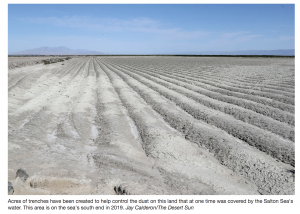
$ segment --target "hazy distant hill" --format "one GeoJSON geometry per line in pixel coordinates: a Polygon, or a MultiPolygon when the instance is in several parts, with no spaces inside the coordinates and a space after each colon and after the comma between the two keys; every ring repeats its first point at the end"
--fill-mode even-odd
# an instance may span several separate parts
{"type": "MultiPolygon", "coordinates": [[[[66,47],[61,46],[59,47],[43,47],[16,52],[12,52],[8,54],[10,55],[104,55],[105,53],[83,49],[79,49],[73,50],[66,47]]],[[[277,50],[254,50],[232,51],[196,51],[192,52],[172,53],[168,53],[172,55],[174,55],[172,54],[193,55],[276,55],[291,56],[295,56],[295,49],[279,49],[277,50]]]]}
{"type": "Polygon", "coordinates": [[[16,52],[9,53],[9,55],[101,55],[105,53],[94,51],[92,51],[84,49],[78,49],[74,50],[61,46],[59,47],[42,47],[34,49],[32,49],[16,52]]]}
{"type": "Polygon", "coordinates": [[[278,55],[291,56],[295,56],[295,49],[280,49],[276,50],[252,50],[234,51],[208,51],[190,52],[184,54],[191,54],[200,55],[198,54],[207,55],[278,55]]]}

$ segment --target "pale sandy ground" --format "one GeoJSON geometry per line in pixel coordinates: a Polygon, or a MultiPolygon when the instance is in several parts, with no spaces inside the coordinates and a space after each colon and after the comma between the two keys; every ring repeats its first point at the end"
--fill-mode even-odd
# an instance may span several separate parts
{"type": "MultiPolygon", "coordinates": [[[[221,164],[219,160],[208,149],[188,140],[185,135],[164,120],[162,115],[152,108],[149,100],[145,100],[134,90],[125,83],[121,77],[111,70],[101,60],[91,57],[84,57],[47,65],[40,64],[8,70],[8,179],[14,187],[14,194],[161,194],[204,194],[208,195],[217,194],[232,194],[236,195],[269,194],[274,193],[266,187],[260,186],[243,173],[231,169],[225,163],[221,164]],[[24,169],[29,176],[25,182],[15,175],[19,168],[24,169]]],[[[294,166],[283,163],[237,139],[220,129],[199,121],[205,129],[212,131],[217,138],[238,146],[240,150],[253,154],[250,158],[257,161],[257,165],[273,166],[270,170],[276,173],[273,178],[278,194],[294,194],[294,166]]],[[[184,115],[186,112],[165,98],[160,99],[165,99],[166,105],[184,115]]],[[[260,176],[273,177],[265,172],[261,172],[260,176]]],[[[187,120],[195,120],[191,116],[187,116],[187,120]]]]}

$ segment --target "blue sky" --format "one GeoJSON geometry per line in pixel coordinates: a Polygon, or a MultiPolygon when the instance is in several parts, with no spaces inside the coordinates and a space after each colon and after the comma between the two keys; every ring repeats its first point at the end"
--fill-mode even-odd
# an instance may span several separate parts
{"type": "Polygon", "coordinates": [[[116,4],[112,5],[106,4],[80,4],[46,4],[36,5],[8,4],[8,52],[18,51],[46,46],[51,47],[63,46],[73,49],[85,49],[104,52],[110,54],[176,54],[203,51],[263,50],[286,49],[295,49],[295,6],[291,4],[242,4],[238,5],[228,4],[176,4],[146,4],[142,5],[126,4],[116,4]]]}

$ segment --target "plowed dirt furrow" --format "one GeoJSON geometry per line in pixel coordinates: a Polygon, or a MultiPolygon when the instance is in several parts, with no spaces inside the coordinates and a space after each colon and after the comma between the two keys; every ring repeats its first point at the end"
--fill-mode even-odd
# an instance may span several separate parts
{"type": "Polygon", "coordinates": [[[32,66],[32,69],[28,70],[29,69],[20,68],[13,70],[9,71],[8,74],[8,91],[15,85],[19,82],[24,78],[29,75],[38,71],[42,68],[41,65],[35,65],[37,66],[32,66]]]}
{"type": "Polygon", "coordinates": [[[262,59],[203,57],[123,56],[75,57],[64,62],[45,65],[41,64],[8,70],[8,181],[12,183],[15,195],[61,195],[65,194],[86,195],[90,194],[179,195],[201,194],[208,195],[252,195],[259,194],[274,195],[295,194],[295,179],[294,106],[287,103],[289,98],[294,99],[294,63],[292,59],[262,59]],[[26,182],[16,176],[16,170],[23,168],[29,176],[26,182]],[[285,97],[281,101],[261,96],[262,94],[274,98],[285,97]],[[244,93],[237,92],[237,89],[248,91],[244,93]]]}
{"type": "MultiPolygon", "coordinates": [[[[40,64],[31,66],[29,70],[27,67],[23,67],[10,70],[9,70],[8,74],[8,78],[9,88],[12,87],[9,85],[13,85],[18,81],[24,78],[26,75],[33,74],[38,71],[43,70],[45,70],[45,72],[48,72],[54,69],[57,70],[58,68],[59,67],[55,64],[50,64],[46,66],[42,64],[40,64]]],[[[71,60],[67,62],[66,62],[64,66],[58,66],[62,69],[68,67],[71,63],[72,65],[75,61],[71,60]]]]}
{"type": "Polygon", "coordinates": [[[272,107],[281,109],[281,110],[289,112],[293,114],[294,114],[295,109],[293,105],[287,104],[274,100],[267,98],[254,96],[249,94],[245,94],[228,90],[220,88],[217,84],[211,85],[212,84],[203,83],[200,81],[194,79],[196,78],[188,77],[179,73],[169,72],[165,72],[162,74],[166,74],[165,73],[170,75],[174,78],[179,77],[191,82],[193,83],[190,83],[207,89],[218,93],[243,99],[252,101],[266,105],[268,105],[272,107]]]}
{"type": "Polygon", "coordinates": [[[261,97],[265,97],[274,100],[284,103],[294,105],[294,95],[289,93],[281,94],[274,90],[270,93],[271,92],[265,92],[248,88],[248,89],[243,88],[245,87],[240,87],[240,83],[233,84],[229,84],[226,82],[222,80],[213,78],[208,78],[204,76],[199,76],[191,73],[187,74],[184,71],[180,74],[185,75],[191,77],[198,81],[215,86],[217,86],[221,88],[221,89],[225,89],[230,91],[253,95],[261,97]]]}
{"type": "MultiPolygon", "coordinates": [[[[132,71],[126,70],[127,72],[131,72],[135,73],[166,87],[169,89],[173,90],[190,98],[209,108],[215,109],[232,116],[237,119],[250,124],[254,125],[258,127],[272,132],[279,135],[284,138],[294,141],[295,134],[294,132],[294,128],[287,125],[271,119],[262,115],[257,114],[251,111],[244,109],[212,99],[195,92],[168,82],[156,77],[152,74],[150,75],[146,72],[132,71]]],[[[120,70],[125,70],[116,66],[112,66],[120,70]]]]}
{"type": "MultiPolygon", "coordinates": [[[[259,187],[259,191],[264,194],[273,194],[270,192],[286,192],[284,191],[290,192],[292,184],[287,180],[292,181],[293,177],[292,173],[287,170],[291,167],[277,162],[273,159],[259,151],[254,149],[243,142],[231,137],[224,132],[195,119],[185,112],[175,107],[174,104],[169,101],[156,92],[132,78],[121,72],[114,71],[139,94],[143,97],[145,101],[149,104],[174,128],[184,134],[185,138],[193,142],[206,147],[211,151],[220,162],[234,171],[239,173],[254,183],[259,187]],[[275,177],[285,177],[282,179],[276,180],[274,189],[268,187],[265,182],[268,178],[268,173],[275,177]],[[281,188],[281,186],[285,186],[286,190],[281,188]],[[260,160],[258,164],[257,160],[260,160]]],[[[107,72],[111,72],[102,64],[102,68],[107,72]]]]}
{"type": "MultiPolygon", "coordinates": [[[[232,86],[237,86],[247,89],[255,88],[259,87],[258,88],[257,90],[262,91],[270,89],[272,90],[276,90],[280,93],[286,94],[284,93],[286,93],[292,97],[293,97],[294,90],[286,87],[286,85],[280,86],[278,84],[274,86],[272,86],[272,82],[270,86],[268,85],[272,78],[267,78],[268,82],[264,81],[265,76],[262,76],[252,83],[253,79],[253,77],[249,78],[250,79],[246,81],[240,78],[238,79],[225,76],[219,76],[223,74],[219,72],[205,71],[197,69],[192,69],[188,70],[183,71],[186,75],[189,74],[193,75],[196,74],[200,77],[207,77],[211,79],[211,77],[213,81],[217,80],[222,82],[222,84],[227,83],[232,86]],[[243,85],[240,84],[242,81],[243,85]]],[[[183,73],[182,69],[181,71],[175,68],[170,69],[170,66],[164,68],[163,70],[159,68],[151,68],[150,66],[136,65],[131,65],[131,61],[127,61],[127,65],[126,63],[118,63],[119,61],[115,61],[118,65],[129,66],[132,68],[151,70],[166,72],[167,71],[175,73],[183,73]]],[[[288,78],[286,74],[285,73],[284,78],[288,78]]],[[[274,79],[275,83],[279,80],[274,79]]],[[[261,66],[260,68],[257,68],[257,70],[261,70],[261,66]]],[[[294,78],[293,75],[290,79],[294,78]]],[[[208,68],[203,67],[206,69],[208,68]]]]}
{"type": "Polygon", "coordinates": [[[164,180],[156,166],[153,158],[147,156],[143,148],[143,144],[136,127],[134,123],[131,119],[127,110],[123,105],[109,79],[99,66],[94,60],[95,73],[97,77],[96,103],[95,104],[97,115],[96,121],[97,123],[98,137],[95,141],[99,151],[93,155],[93,159],[99,171],[99,184],[96,191],[103,194],[123,193],[130,194],[171,194],[178,193],[179,190],[174,190],[174,192],[169,192],[166,187],[164,180]]]}
{"type": "MultiPolygon", "coordinates": [[[[210,91],[202,87],[197,86],[193,84],[194,83],[185,79],[166,74],[159,74],[155,72],[151,71],[145,71],[147,70],[141,71],[139,68],[138,71],[144,72],[159,79],[164,80],[170,83],[174,83],[175,84],[191,90],[197,92],[213,99],[221,101],[227,103],[236,105],[246,109],[248,109],[260,114],[270,117],[278,121],[286,123],[290,125],[294,126],[295,121],[294,119],[294,115],[290,113],[281,111],[281,110],[268,106],[263,105],[252,101],[242,100],[238,98],[221,94],[216,92],[210,91]]],[[[132,69],[129,71],[137,71],[137,69],[132,69]]],[[[127,68],[122,66],[121,66],[121,68],[127,68]]]]}
{"type": "MultiPolygon", "coordinates": [[[[63,88],[67,86],[67,84],[62,84],[72,81],[72,77],[60,78],[57,76],[50,73],[47,73],[35,81],[30,84],[19,86],[15,88],[9,92],[9,105],[17,100],[18,102],[18,106],[16,106],[16,113],[20,113],[28,109],[32,108],[32,105],[36,107],[41,107],[53,98],[57,98],[57,95],[63,91],[63,88]]],[[[68,70],[74,70],[79,69],[79,67],[73,66],[68,70]]],[[[9,110],[9,113],[13,113],[13,108],[9,110]]],[[[43,71],[39,72],[43,74],[43,71]]]]}
{"type": "Polygon", "coordinates": [[[66,75],[71,71],[72,73],[73,69],[73,68],[77,68],[78,65],[80,65],[79,69],[77,70],[78,72],[81,68],[82,65],[83,67],[86,63],[86,60],[80,60],[79,63],[75,64],[74,62],[75,66],[71,69],[64,69],[58,70],[53,74],[58,75],[61,77],[65,76],[66,75]]]}
{"type": "MultiPolygon", "coordinates": [[[[40,115],[47,111],[53,112],[51,113],[55,115],[55,111],[64,109],[59,100],[65,100],[68,96],[63,94],[63,91],[71,85],[70,83],[74,81],[72,77],[58,78],[54,76],[48,79],[44,79],[44,83],[47,87],[52,86],[44,91],[37,87],[39,93],[31,99],[21,106],[13,113],[9,114],[11,119],[10,123],[11,127],[9,129],[9,134],[16,134],[16,131],[19,131],[28,125],[32,121],[36,119],[38,120],[40,115]],[[57,108],[57,102],[60,107],[61,108],[57,108]],[[20,118],[24,118],[21,121],[20,118]],[[18,118],[16,120],[13,118],[18,118]]],[[[47,134],[51,134],[53,130],[49,133],[47,134]]]]}
{"type": "MultiPolygon", "coordinates": [[[[74,79],[71,74],[63,77],[68,81],[64,83],[63,78],[59,79],[62,82],[54,84],[58,87],[62,84],[65,89],[63,93],[58,95],[51,103],[46,101],[42,104],[46,107],[40,111],[36,112],[34,117],[21,129],[14,132],[9,135],[9,140],[15,143],[9,147],[11,158],[9,162],[9,167],[14,168],[25,166],[28,173],[32,176],[30,184],[36,188],[15,189],[21,193],[24,191],[31,193],[46,194],[86,194],[92,192],[91,179],[91,171],[93,171],[93,164],[90,160],[90,153],[97,148],[93,144],[93,133],[88,133],[82,134],[77,128],[76,119],[75,115],[83,114],[82,118],[85,123],[85,127],[92,129],[93,124],[88,124],[93,121],[94,112],[87,110],[76,112],[75,103],[65,98],[65,94],[73,95],[74,100],[80,100],[81,95],[77,92],[84,89],[84,82],[89,83],[91,80],[80,78],[74,79]],[[20,155],[16,155],[19,149],[26,153],[20,155]],[[67,183],[72,186],[63,186],[62,183],[67,183]],[[18,158],[18,161],[11,163],[14,158],[18,158]]],[[[35,112],[35,106],[32,105],[30,109],[26,113],[35,112]]]]}
{"type": "MultiPolygon", "coordinates": [[[[285,87],[281,87],[277,85],[277,87],[272,86],[267,83],[263,82],[264,80],[263,78],[257,79],[259,80],[255,81],[254,82],[252,78],[246,81],[242,79],[238,79],[236,80],[234,76],[230,77],[220,76],[220,73],[215,73],[207,72],[207,73],[191,71],[190,72],[184,71],[185,72],[179,71],[177,72],[180,73],[190,77],[195,77],[201,79],[203,79],[216,82],[217,83],[231,87],[236,87],[238,88],[257,91],[257,93],[263,92],[267,92],[272,93],[275,91],[279,93],[280,94],[287,95],[292,98],[294,98],[294,90],[285,87]]],[[[269,77],[268,82],[270,82],[270,78],[269,77]]]]}
{"type": "MultiPolygon", "coordinates": [[[[183,136],[169,129],[168,126],[164,125],[149,106],[140,100],[140,98],[117,76],[107,70],[106,71],[114,87],[118,93],[123,103],[128,109],[129,113],[137,125],[140,134],[145,143],[144,148],[147,154],[155,159],[156,166],[164,169],[164,173],[168,173],[170,178],[174,174],[181,174],[182,179],[188,184],[193,181],[193,188],[197,187],[198,194],[216,194],[231,194],[235,192],[237,194],[242,194],[250,189],[251,185],[247,186],[245,182],[239,177],[232,176],[230,171],[218,164],[211,155],[204,150],[190,143],[182,137],[183,136]],[[193,168],[193,172],[185,179],[185,171],[191,168],[193,168]],[[235,186],[234,184],[236,180],[240,180],[239,185],[235,186]],[[218,179],[214,179],[222,175],[222,182],[218,179]],[[218,168],[215,173],[211,172],[213,168],[218,168]],[[184,152],[186,155],[181,152],[183,147],[185,148],[184,152]],[[193,180],[188,178],[193,176],[193,180]],[[195,180],[196,177],[199,181],[195,180]],[[223,172],[220,174],[217,172],[223,172]]],[[[257,194],[254,190],[252,194],[257,194]]]]}
{"type": "MultiPolygon", "coordinates": [[[[96,137],[95,135],[94,122],[95,114],[94,109],[89,109],[81,106],[85,101],[89,104],[93,104],[94,97],[90,94],[84,97],[83,90],[88,93],[92,90],[89,86],[96,86],[94,78],[83,78],[79,76],[75,79],[71,71],[70,74],[59,79],[60,83],[56,81],[57,90],[65,89],[51,102],[43,101],[44,108],[40,111],[36,112],[35,106],[30,106],[33,108],[24,113],[30,114],[31,111],[35,112],[35,116],[31,118],[23,128],[10,134],[8,139],[15,143],[9,146],[10,155],[9,167],[13,168],[24,167],[31,176],[30,184],[36,188],[16,189],[20,193],[26,191],[30,193],[49,194],[89,194],[93,191],[92,182],[94,167],[91,152],[97,149],[93,142],[96,137]],[[16,155],[19,149],[26,153],[16,155]],[[84,122],[84,130],[80,125],[84,122]],[[62,186],[62,182],[70,185],[62,186]],[[68,94],[72,99],[66,99],[68,94]],[[18,161],[11,162],[17,157],[18,161]],[[63,88],[59,87],[63,84],[63,88]],[[88,96],[90,100],[86,100],[88,96]],[[69,81],[63,81],[64,79],[69,81]]],[[[85,76],[88,71],[82,69],[81,73],[85,76]]],[[[75,68],[72,72],[77,72],[75,68]]]]}
{"type": "Polygon", "coordinates": [[[294,82],[292,80],[296,77],[293,75],[289,75],[286,73],[280,77],[280,80],[276,79],[279,77],[274,78],[274,76],[270,76],[269,78],[266,78],[265,75],[259,75],[242,78],[235,78],[235,81],[241,82],[247,86],[251,86],[260,85],[265,89],[272,89],[280,91],[281,90],[287,92],[293,93],[295,88],[294,82]]]}
{"type": "MultiPolygon", "coordinates": [[[[283,103],[286,104],[294,105],[294,101],[293,97],[287,97],[283,95],[278,95],[273,93],[269,93],[252,90],[248,89],[249,90],[242,89],[244,88],[239,88],[237,85],[233,86],[229,86],[225,84],[221,81],[218,82],[214,80],[210,79],[208,80],[202,77],[200,78],[197,76],[193,75],[189,75],[189,77],[190,77],[197,81],[207,84],[224,89],[229,91],[241,93],[249,95],[251,95],[268,98],[269,99],[278,101],[283,103]]],[[[183,72],[182,75],[185,75],[183,72]]]]}
{"type": "Polygon", "coordinates": [[[190,72],[179,72],[182,74],[191,77],[193,77],[199,80],[203,80],[212,81],[223,86],[225,86],[228,88],[224,88],[234,91],[241,92],[241,93],[254,94],[259,96],[266,97],[278,100],[282,100],[285,96],[291,97],[289,98],[294,98],[294,91],[288,92],[290,91],[283,91],[279,88],[271,89],[265,89],[265,85],[263,84],[249,84],[249,81],[235,80],[233,79],[221,78],[217,75],[206,74],[202,74],[202,73],[198,74],[192,71],[190,72]]]}
{"type": "Polygon", "coordinates": [[[275,108],[292,113],[294,113],[295,109],[293,105],[287,104],[280,102],[267,98],[259,97],[248,94],[244,94],[239,92],[236,92],[220,88],[218,85],[214,84],[204,84],[199,81],[195,80],[194,78],[190,78],[180,74],[174,74],[174,76],[176,76],[190,80],[196,85],[200,86],[218,93],[223,94],[230,96],[236,97],[252,101],[266,105],[268,105],[275,108]]]}
{"type": "MultiPolygon", "coordinates": [[[[287,88],[285,84],[285,86],[281,85],[281,83],[277,83],[277,81],[271,82],[272,77],[267,79],[266,80],[264,76],[259,77],[258,76],[256,80],[254,77],[245,78],[241,79],[242,78],[230,78],[232,79],[223,77],[221,79],[217,74],[213,76],[206,75],[209,77],[214,79],[216,78],[220,81],[226,80],[225,81],[231,86],[236,86],[236,84],[240,87],[246,89],[253,89],[264,92],[271,92],[276,91],[276,92],[289,95],[291,97],[293,97],[295,91],[293,86],[291,84],[291,88],[287,88]]],[[[292,79],[293,77],[289,78],[292,79]]]]}
{"type": "MultiPolygon", "coordinates": [[[[41,95],[41,94],[45,94],[46,91],[50,91],[51,87],[57,82],[59,82],[59,78],[51,78],[53,77],[53,73],[46,73],[45,74],[43,70],[38,73],[43,74],[38,77],[39,78],[34,79],[28,76],[28,80],[15,85],[8,93],[9,100],[8,105],[9,103],[9,113],[12,113],[12,110],[15,109],[19,108],[26,103],[31,101],[31,99],[35,98],[41,95]]],[[[70,70],[76,68],[76,65],[69,68],[67,69],[70,70]]],[[[54,68],[52,72],[56,72],[54,68]]]]}
{"type": "MultiPolygon", "coordinates": [[[[27,79],[28,77],[30,78],[38,76],[48,72],[50,73],[54,71],[58,72],[66,69],[70,69],[70,66],[77,66],[73,64],[74,61],[70,61],[60,68],[56,65],[51,64],[51,65],[44,66],[46,65],[32,66],[30,66],[34,68],[28,69],[24,68],[16,69],[12,71],[9,71],[8,89],[9,91],[15,87],[16,86],[18,86],[30,83],[33,80],[27,79]],[[22,69],[24,69],[24,72],[20,71],[18,71],[22,69]],[[20,76],[20,72],[23,74],[21,75],[20,76]],[[40,72],[42,70],[45,72],[40,72]]],[[[76,64],[80,63],[81,62],[76,62],[76,64]]]]}
{"type": "MultiPolygon", "coordinates": [[[[193,100],[182,95],[165,87],[155,83],[135,74],[126,72],[123,70],[122,72],[126,73],[133,78],[148,86],[161,94],[175,103],[194,117],[207,123],[213,125],[226,131],[230,134],[250,144],[280,160],[286,163],[294,165],[294,144],[293,142],[282,139],[277,135],[275,135],[267,131],[264,131],[256,127],[246,123],[236,120],[229,116],[221,112],[210,109],[198,103],[193,100]]],[[[108,67],[114,71],[117,70],[106,64],[108,67]]]]}
{"type": "MultiPolygon", "coordinates": [[[[64,88],[64,90],[60,91],[60,96],[51,103],[48,108],[52,112],[53,112],[56,118],[54,120],[58,121],[56,130],[53,130],[59,135],[73,139],[83,138],[88,134],[84,132],[86,131],[78,128],[75,120],[76,120],[74,111],[75,111],[77,105],[82,105],[82,103],[85,103],[86,96],[88,85],[91,84],[91,78],[81,78],[85,76],[89,71],[89,64],[90,58],[84,69],[80,68],[81,77],[80,76],[74,77],[71,72],[68,76],[72,78],[70,84],[67,84],[67,87],[64,88]]],[[[85,111],[84,109],[81,114],[82,115],[85,111]]],[[[92,92],[90,97],[93,98],[92,94],[92,92]]],[[[92,121],[87,121],[88,124],[92,121]]],[[[89,101],[93,102],[90,98],[89,101]]],[[[76,70],[73,71],[76,72],[76,70]]]]}

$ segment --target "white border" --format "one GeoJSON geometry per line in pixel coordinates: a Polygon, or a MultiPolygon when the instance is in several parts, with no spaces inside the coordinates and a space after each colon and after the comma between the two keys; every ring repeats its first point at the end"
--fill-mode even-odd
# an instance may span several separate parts
{"type": "MultiPolygon", "coordinates": [[[[43,3],[60,4],[64,3],[87,4],[113,3],[118,4],[128,3],[132,4],[136,3],[165,4],[177,3],[182,4],[213,4],[211,3],[220,4],[226,3],[247,4],[263,3],[270,4],[280,4],[284,2],[275,1],[260,1],[256,0],[252,1],[193,1],[164,1],[160,0],[144,1],[101,1],[97,0],[79,1],[61,1],[57,0],[51,1],[38,0],[34,1],[19,1],[12,0],[8,1],[1,1],[1,33],[2,37],[1,44],[2,49],[1,56],[1,97],[2,101],[1,110],[1,139],[3,144],[1,148],[1,177],[0,181],[1,199],[0,213],[7,213],[7,203],[8,199],[50,199],[111,199],[142,199],[180,199],[216,199],[214,200],[223,199],[253,199],[293,199],[295,204],[248,204],[244,205],[238,204],[233,205],[229,204],[203,204],[197,205],[196,210],[188,212],[190,213],[203,213],[207,214],[212,213],[249,213],[253,214],[254,212],[261,213],[296,213],[296,205],[299,205],[299,190],[298,185],[299,181],[296,169],[296,195],[292,196],[174,196],[176,195],[168,196],[95,196],[17,196],[7,196],[7,162],[8,158],[7,153],[8,150],[7,145],[7,102],[7,61],[8,39],[8,4],[20,4],[24,3],[39,4],[43,3]]],[[[284,1],[285,4],[295,4],[295,20],[299,11],[295,1],[284,1]]],[[[296,75],[296,107],[298,107],[298,90],[297,83],[299,83],[298,75],[296,75]]],[[[296,125],[296,156],[298,156],[298,129],[297,122],[296,125]]],[[[297,38],[298,30],[298,22],[295,21],[296,25],[295,34],[295,38],[297,38]]],[[[297,40],[295,39],[296,56],[298,51],[297,44],[297,40]]],[[[295,72],[298,67],[297,58],[295,58],[296,62],[295,72]]],[[[88,211],[88,213],[99,213],[99,211],[88,211]]],[[[72,212],[70,211],[55,211],[61,213],[72,212]]],[[[299,163],[298,158],[296,157],[296,167],[299,163]]],[[[298,117],[298,112],[296,109],[296,122],[298,117]]],[[[22,211],[32,213],[33,211],[22,211]]],[[[149,211],[142,211],[142,213],[147,212],[149,211]]],[[[169,213],[173,211],[166,211],[169,213]]],[[[33,213],[39,213],[37,211],[33,213]]]]}

